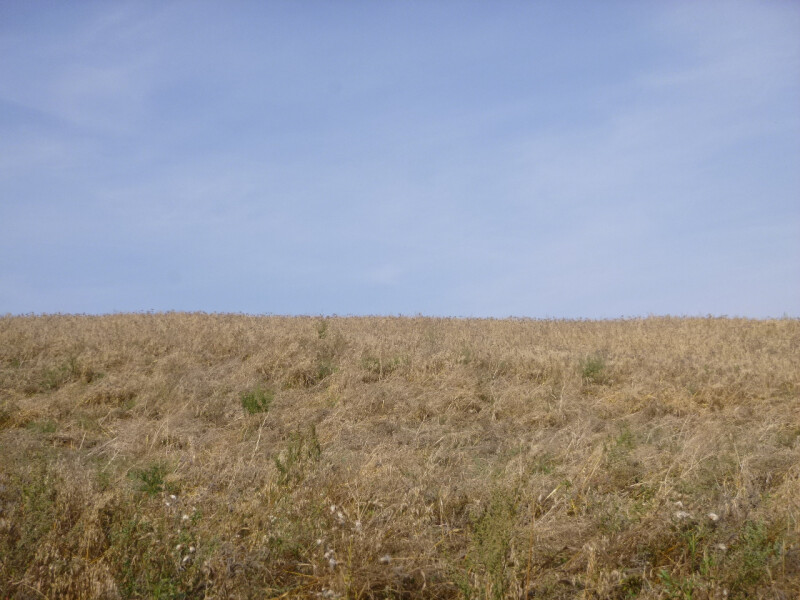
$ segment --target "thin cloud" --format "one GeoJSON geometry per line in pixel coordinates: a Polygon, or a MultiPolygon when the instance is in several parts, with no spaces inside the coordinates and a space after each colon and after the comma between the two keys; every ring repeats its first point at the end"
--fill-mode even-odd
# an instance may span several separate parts
{"type": "Polygon", "coordinates": [[[0,100],[8,108],[0,126],[0,230],[3,234],[0,280],[10,283],[0,301],[6,310],[93,310],[149,308],[305,312],[565,316],[610,316],[651,312],[781,314],[800,305],[800,294],[784,281],[797,271],[800,173],[799,69],[798,10],[780,5],[671,3],[646,7],[610,5],[578,14],[524,5],[453,13],[453,6],[371,5],[362,10],[276,4],[228,11],[205,5],[64,8],[58,22],[7,18],[1,31],[0,100]],[[41,244],[26,246],[34,231],[41,244]]]}

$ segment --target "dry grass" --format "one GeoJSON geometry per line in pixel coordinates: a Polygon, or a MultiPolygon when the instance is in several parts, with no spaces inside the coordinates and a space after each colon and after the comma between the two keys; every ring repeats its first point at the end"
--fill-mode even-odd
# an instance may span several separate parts
{"type": "Polygon", "coordinates": [[[0,327],[0,598],[346,597],[351,598],[797,598],[800,593],[800,321],[653,318],[605,322],[361,318],[289,318],[188,314],[4,317],[0,327]]]}

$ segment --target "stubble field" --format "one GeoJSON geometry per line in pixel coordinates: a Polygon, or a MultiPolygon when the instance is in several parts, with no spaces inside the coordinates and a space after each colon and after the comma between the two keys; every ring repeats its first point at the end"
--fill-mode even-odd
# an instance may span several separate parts
{"type": "Polygon", "coordinates": [[[798,598],[800,584],[800,320],[651,318],[611,321],[464,320],[423,318],[293,318],[169,313],[103,316],[0,317],[0,598],[798,598]]]}

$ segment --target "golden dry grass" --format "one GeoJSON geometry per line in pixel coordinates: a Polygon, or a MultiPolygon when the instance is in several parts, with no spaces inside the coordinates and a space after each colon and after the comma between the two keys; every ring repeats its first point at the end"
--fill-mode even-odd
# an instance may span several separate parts
{"type": "Polygon", "coordinates": [[[800,321],[654,318],[604,322],[398,318],[290,318],[192,314],[0,317],[0,598],[52,598],[295,598],[797,598],[800,593],[800,321]]]}

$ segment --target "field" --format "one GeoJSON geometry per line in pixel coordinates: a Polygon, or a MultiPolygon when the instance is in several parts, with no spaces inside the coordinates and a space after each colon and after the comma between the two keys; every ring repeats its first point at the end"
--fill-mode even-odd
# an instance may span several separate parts
{"type": "Polygon", "coordinates": [[[604,321],[470,320],[421,318],[293,318],[169,313],[102,316],[0,317],[0,598],[799,598],[800,580],[800,320],[657,318],[604,321]]]}

